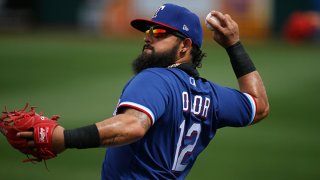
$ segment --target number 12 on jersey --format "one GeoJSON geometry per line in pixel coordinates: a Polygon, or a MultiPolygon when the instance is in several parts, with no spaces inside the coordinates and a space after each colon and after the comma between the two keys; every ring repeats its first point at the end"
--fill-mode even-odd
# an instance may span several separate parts
{"type": "Polygon", "coordinates": [[[174,161],[172,169],[174,171],[183,171],[186,167],[188,164],[182,162],[186,159],[184,159],[187,155],[192,153],[196,145],[201,132],[201,125],[198,123],[193,123],[191,127],[188,130],[185,136],[184,137],[185,125],[185,119],[181,124],[179,128],[180,128],[180,133],[178,141],[176,150],[175,155],[174,161]],[[196,139],[188,145],[187,145],[181,149],[182,141],[186,138],[191,138],[191,136],[195,135],[196,133],[196,139]]]}

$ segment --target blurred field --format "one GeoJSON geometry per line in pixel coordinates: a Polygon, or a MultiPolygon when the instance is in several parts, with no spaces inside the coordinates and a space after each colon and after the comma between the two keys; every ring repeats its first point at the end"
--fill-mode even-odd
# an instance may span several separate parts
{"type": "MultiPolygon", "coordinates": [[[[187,179],[217,179],[232,180],[237,179],[282,180],[286,179],[293,180],[320,179],[320,124],[318,115],[320,102],[320,57],[319,44],[290,45],[280,42],[249,43],[244,42],[263,78],[268,92],[271,108],[270,116],[264,121],[254,126],[243,128],[227,128],[220,130],[210,145],[199,157],[187,179]]],[[[131,62],[140,52],[142,45],[142,38],[125,40],[116,38],[103,38],[73,34],[36,33],[25,35],[0,35],[0,106],[1,110],[6,105],[9,109],[22,108],[26,102],[36,106],[48,116],[57,114],[61,116],[60,123],[67,128],[77,127],[93,123],[108,117],[112,114],[123,86],[132,77],[131,68],[131,62]]],[[[26,157],[17,152],[13,151],[2,135],[0,141],[0,172],[1,180],[13,179],[18,180],[31,179],[35,180],[40,179],[54,180],[61,179],[99,179],[101,166],[105,149],[75,150],[68,150],[55,159],[47,161],[49,172],[45,168],[43,163],[32,164],[19,162],[26,157]]],[[[208,53],[200,72],[202,76],[223,85],[237,87],[236,81],[224,50],[216,45],[207,38],[204,45],[204,51],[208,53]]]]}

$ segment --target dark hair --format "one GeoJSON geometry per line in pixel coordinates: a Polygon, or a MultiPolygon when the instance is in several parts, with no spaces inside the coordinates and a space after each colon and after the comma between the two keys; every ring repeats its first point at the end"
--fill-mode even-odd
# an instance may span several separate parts
{"type": "Polygon", "coordinates": [[[206,57],[206,54],[203,52],[202,51],[200,48],[195,45],[192,45],[191,54],[192,58],[192,62],[196,67],[200,68],[202,66],[202,62],[201,64],[203,58],[206,57]]]}
{"type": "MultiPolygon", "coordinates": [[[[203,52],[202,51],[197,45],[193,44],[192,43],[192,48],[190,53],[192,57],[192,64],[196,65],[195,66],[195,67],[200,68],[202,67],[202,63],[201,63],[203,58],[206,57],[206,54],[203,52]]],[[[182,41],[188,37],[184,37],[178,36],[175,34],[174,35],[178,37],[177,40],[181,42],[182,41]]]]}

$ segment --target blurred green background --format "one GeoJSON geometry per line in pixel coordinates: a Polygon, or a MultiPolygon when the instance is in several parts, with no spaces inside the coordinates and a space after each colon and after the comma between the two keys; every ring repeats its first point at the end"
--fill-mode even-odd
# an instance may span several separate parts
{"type": "MultiPolygon", "coordinates": [[[[262,43],[243,41],[248,51],[254,60],[263,78],[268,92],[271,109],[270,116],[264,121],[254,126],[243,128],[227,128],[219,130],[215,138],[208,148],[200,155],[190,174],[187,179],[304,179],[320,179],[320,159],[319,120],[318,113],[320,96],[316,93],[320,92],[319,45],[315,44],[292,45],[277,41],[269,41],[262,43]]],[[[77,127],[93,123],[111,116],[123,86],[132,77],[131,68],[131,62],[140,52],[142,45],[142,39],[103,38],[72,33],[45,33],[0,35],[1,84],[0,93],[0,108],[17,109],[22,108],[27,101],[32,105],[38,106],[38,111],[43,111],[48,116],[57,114],[61,116],[60,123],[67,128],[77,127]]],[[[43,163],[20,163],[25,156],[12,149],[3,136],[0,136],[0,169],[1,179],[83,179],[99,179],[102,160],[104,156],[104,149],[76,150],[68,150],[57,158],[47,161],[49,172],[43,163]]],[[[202,76],[220,84],[237,88],[237,84],[224,50],[218,46],[209,39],[205,39],[204,50],[207,56],[200,71],[202,76]]]]}
{"type": "MultiPolygon", "coordinates": [[[[139,9],[149,9],[154,5],[158,6],[161,2],[137,0],[97,0],[93,1],[77,0],[65,1],[61,0],[53,1],[0,0],[0,110],[4,110],[5,105],[10,110],[23,108],[28,101],[30,105],[37,106],[37,110],[47,116],[60,115],[59,123],[66,128],[73,128],[91,124],[111,116],[123,87],[132,76],[131,62],[140,53],[143,43],[143,34],[134,33],[126,21],[117,22],[123,19],[129,20],[139,13],[139,9]],[[139,6],[133,6],[132,2],[139,4],[139,6]],[[151,6],[146,8],[142,5],[151,6]]],[[[228,0],[219,0],[235,8],[226,7],[231,15],[245,13],[240,18],[240,32],[244,35],[242,41],[263,78],[269,96],[270,114],[268,118],[256,125],[244,128],[226,128],[219,130],[216,136],[209,146],[198,158],[187,179],[209,179],[238,180],[246,179],[273,180],[320,180],[320,124],[318,115],[320,103],[320,43],[320,37],[299,37],[300,42],[290,43],[283,37],[283,27],[290,14],[296,10],[310,10],[315,7],[320,12],[320,0],[298,0],[268,1],[248,0],[244,1],[228,0]],[[252,21],[259,24],[254,28],[253,24],[247,22],[247,17],[253,17],[252,21]],[[267,9],[267,13],[256,15],[262,9],[267,9]],[[257,6],[257,1],[269,7],[257,6]],[[265,20],[264,24],[260,24],[259,17],[265,20]],[[247,9],[256,16],[247,14],[247,9]]],[[[105,152],[104,148],[81,150],[67,150],[56,158],[47,161],[48,172],[44,163],[21,163],[26,157],[10,146],[4,137],[0,134],[0,180],[22,180],[29,179],[38,180],[76,179],[80,180],[100,179],[100,171],[105,152]]],[[[221,85],[237,88],[237,82],[224,49],[213,42],[206,31],[203,48],[207,55],[199,72],[204,77],[221,85]]],[[[179,1],[181,5],[186,4],[203,13],[212,7],[202,3],[210,3],[219,1],[204,0],[199,3],[195,1],[179,1]]],[[[304,33],[304,23],[297,27],[304,33]]],[[[153,13],[148,12],[142,17],[148,17],[153,13]]]]}

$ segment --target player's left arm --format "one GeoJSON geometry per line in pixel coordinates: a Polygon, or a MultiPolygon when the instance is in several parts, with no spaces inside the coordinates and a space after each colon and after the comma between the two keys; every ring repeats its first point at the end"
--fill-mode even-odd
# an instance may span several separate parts
{"type": "Polygon", "coordinates": [[[125,108],[122,113],[115,116],[109,119],[96,123],[99,132],[100,140],[102,146],[107,146],[109,147],[122,145],[129,144],[138,140],[143,137],[150,127],[152,123],[151,119],[145,113],[135,109],[131,108],[125,108]]]}
{"type": "MultiPolygon", "coordinates": [[[[148,115],[142,112],[135,109],[130,108],[122,109],[122,113],[89,126],[85,126],[77,129],[65,130],[62,126],[58,126],[54,129],[52,137],[52,143],[53,149],[56,153],[60,153],[69,148],[75,148],[82,149],[98,147],[111,147],[123,145],[131,143],[136,141],[143,137],[148,130],[152,124],[152,122],[148,115]]],[[[29,139],[29,144],[30,148],[34,147],[34,143],[31,139],[33,139],[33,132],[22,132],[18,133],[19,138],[20,137],[29,139]]]]}

